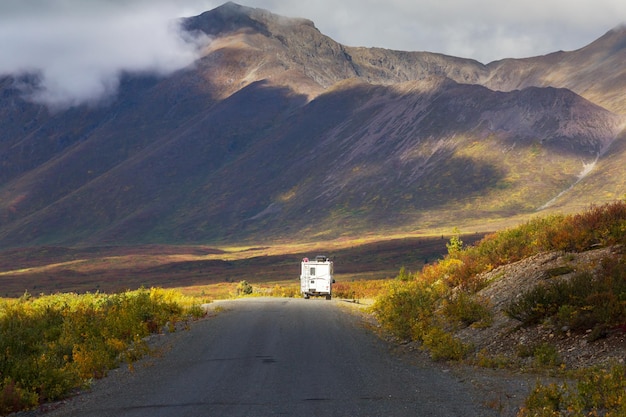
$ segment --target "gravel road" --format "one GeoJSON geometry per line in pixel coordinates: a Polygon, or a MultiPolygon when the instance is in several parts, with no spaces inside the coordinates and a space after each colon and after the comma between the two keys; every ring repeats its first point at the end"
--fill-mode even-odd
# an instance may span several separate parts
{"type": "Polygon", "coordinates": [[[47,416],[128,416],[177,416],[345,416],[445,416],[482,417],[500,415],[493,409],[485,406],[473,384],[441,366],[437,366],[425,360],[409,360],[364,326],[362,317],[343,307],[341,301],[264,298],[249,298],[215,303],[218,313],[191,325],[191,329],[157,337],[161,354],[140,361],[131,372],[124,366],[94,384],[91,390],[36,414],[47,416]]]}

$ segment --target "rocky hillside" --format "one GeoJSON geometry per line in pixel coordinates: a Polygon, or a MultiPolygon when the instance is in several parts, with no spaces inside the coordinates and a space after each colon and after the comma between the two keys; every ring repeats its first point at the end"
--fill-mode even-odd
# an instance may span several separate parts
{"type": "Polygon", "coordinates": [[[603,258],[623,256],[623,247],[610,247],[579,253],[552,252],[539,254],[511,264],[500,267],[484,275],[484,280],[494,283],[479,292],[476,296],[488,301],[493,317],[493,325],[479,329],[471,327],[467,327],[456,332],[456,336],[473,345],[476,350],[500,359],[506,358],[514,363],[521,362],[530,367],[534,359],[532,353],[525,357],[521,349],[525,347],[529,349],[546,344],[554,346],[560,361],[570,369],[583,368],[622,362],[626,355],[626,333],[623,326],[607,329],[600,335],[594,336],[592,326],[584,332],[571,330],[567,328],[557,328],[549,323],[532,326],[520,326],[520,322],[505,314],[505,309],[522,294],[555,280],[568,280],[578,273],[596,268],[603,258]]]}
{"type": "Polygon", "coordinates": [[[0,79],[0,247],[49,244],[78,245],[327,239],[366,233],[413,232],[454,226],[485,230],[547,209],[568,210],[620,197],[626,193],[624,117],[624,75],[614,66],[623,54],[626,31],[619,28],[583,49],[524,60],[506,60],[488,64],[427,52],[406,52],[344,46],[321,34],[310,20],[277,16],[269,12],[229,3],[183,22],[186,31],[203,32],[212,39],[195,65],[166,77],[125,74],[117,97],[99,106],[78,106],[56,112],[25,99],[25,86],[38,87],[33,74],[11,74],[0,79]]]}

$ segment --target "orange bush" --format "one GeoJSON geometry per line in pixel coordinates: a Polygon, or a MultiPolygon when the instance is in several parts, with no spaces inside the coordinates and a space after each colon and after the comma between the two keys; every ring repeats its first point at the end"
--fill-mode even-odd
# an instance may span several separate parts
{"type": "Polygon", "coordinates": [[[338,282],[333,285],[333,296],[338,298],[351,299],[361,299],[374,298],[382,293],[388,282],[389,281],[384,279],[382,280],[362,280],[346,282],[338,282]]]}

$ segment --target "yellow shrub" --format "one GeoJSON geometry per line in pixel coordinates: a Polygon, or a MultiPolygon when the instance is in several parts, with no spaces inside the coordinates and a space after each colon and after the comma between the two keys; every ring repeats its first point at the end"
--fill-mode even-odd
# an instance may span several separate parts
{"type": "Polygon", "coordinates": [[[434,326],[429,328],[423,337],[423,344],[428,350],[431,356],[435,360],[460,360],[464,358],[470,350],[470,347],[451,335],[451,334],[436,326],[434,326]]]}
{"type": "Polygon", "coordinates": [[[166,322],[174,323],[178,320],[187,320],[190,313],[196,318],[205,312],[189,298],[183,296],[172,290],[153,289],[149,290],[142,289],[118,294],[59,294],[35,298],[26,295],[17,300],[1,300],[0,305],[0,350],[3,354],[3,359],[0,363],[0,413],[16,411],[35,406],[40,402],[61,398],[85,380],[104,376],[109,368],[116,367],[121,360],[134,361],[147,353],[147,346],[142,339],[150,332],[158,332],[166,322]]]}

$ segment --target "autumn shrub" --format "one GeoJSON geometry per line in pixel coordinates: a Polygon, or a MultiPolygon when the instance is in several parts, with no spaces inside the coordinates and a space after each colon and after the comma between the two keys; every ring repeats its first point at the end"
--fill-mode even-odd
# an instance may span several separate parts
{"type": "Polygon", "coordinates": [[[544,230],[541,236],[546,250],[560,250],[574,252],[582,252],[598,246],[606,246],[626,243],[626,202],[621,201],[598,206],[593,206],[584,212],[564,217],[557,227],[551,227],[544,230]]]}
{"type": "Polygon", "coordinates": [[[520,260],[528,256],[534,255],[540,251],[540,247],[536,244],[534,236],[528,234],[532,231],[539,230],[545,222],[539,220],[535,220],[517,228],[503,231],[486,236],[476,244],[459,250],[450,251],[443,259],[433,264],[426,265],[420,273],[420,278],[428,282],[442,281],[452,288],[458,288],[470,292],[477,292],[487,284],[481,280],[481,273],[487,272],[499,266],[520,260]]]}
{"type": "Polygon", "coordinates": [[[0,413],[5,414],[33,407],[43,402],[57,400],[91,379],[104,376],[108,370],[123,361],[132,362],[148,352],[145,336],[153,332],[158,332],[166,323],[187,320],[189,316],[199,317],[205,313],[192,300],[172,291],[157,289],[142,289],[118,294],[60,294],[35,298],[29,296],[14,300],[5,300],[0,303],[0,413]]]}
{"type": "Polygon", "coordinates": [[[626,244],[626,202],[621,201],[600,206],[594,206],[580,214],[572,215],[554,215],[535,218],[514,228],[506,229],[486,236],[476,244],[460,249],[454,244],[455,250],[449,252],[443,260],[435,264],[426,266],[421,274],[426,281],[431,282],[442,279],[452,287],[461,287],[470,291],[478,291],[486,284],[480,280],[480,274],[501,266],[547,251],[561,251],[582,252],[596,247],[620,244],[626,244]]]}
{"type": "Polygon", "coordinates": [[[561,414],[561,410],[564,410],[564,398],[566,395],[567,386],[561,386],[555,383],[545,384],[537,383],[535,387],[525,401],[525,404],[518,414],[518,417],[557,417],[567,414],[561,414]]]}
{"type": "Polygon", "coordinates": [[[299,286],[293,285],[288,285],[288,286],[276,284],[266,292],[268,296],[279,297],[294,298],[300,294],[300,290],[299,286]]]}
{"type": "Polygon", "coordinates": [[[341,283],[337,283],[333,285],[332,290],[333,296],[337,298],[350,299],[356,299],[356,293],[348,283],[342,282],[341,283]]]}
{"type": "Polygon", "coordinates": [[[445,284],[438,282],[429,283],[418,279],[414,279],[410,281],[396,280],[389,285],[386,295],[377,299],[373,308],[384,328],[403,340],[412,340],[420,342],[434,360],[462,360],[472,348],[441,327],[446,324],[437,313],[443,299],[448,290],[445,284]]]}
{"type": "Polygon", "coordinates": [[[390,283],[384,296],[378,298],[372,308],[381,323],[386,329],[402,339],[410,339],[421,340],[429,327],[437,302],[441,299],[440,289],[436,284],[432,285],[420,280],[414,280],[407,282],[396,280],[390,283]]]}
{"type": "Polygon", "coordinates": [[[365,280],[343,281],[335,283],[332,288],[333,294],[334,297],[339,298],[356,300],[372,298],[375,298],[383,292],[389,281],[387,278],[382,280],[365,280]]]}

